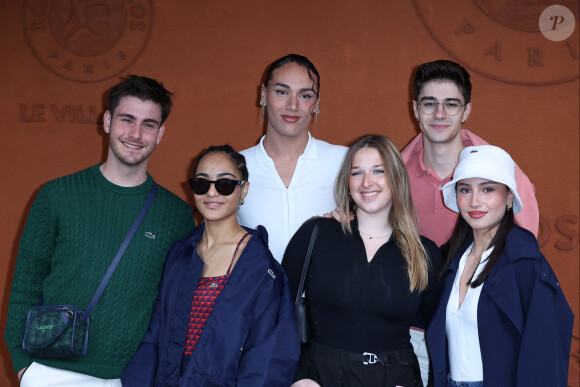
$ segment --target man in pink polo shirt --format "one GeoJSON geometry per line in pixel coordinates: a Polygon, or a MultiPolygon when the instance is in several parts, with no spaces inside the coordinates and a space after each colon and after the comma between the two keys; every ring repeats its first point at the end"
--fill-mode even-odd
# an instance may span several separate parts
{"type": "MultiPolygon", "coordinates": [[[[422,132],[414,138],[401,153],[409,174],[413,199],[418,214],[421,234],[441,245],[449,239],[458,215],[450,210],[444,205],[441,187],[451,180],[461,150],[467,146],[488,144],[484,140],[467,130],[460,127],[467,121],[472,108],[470,101],[471,95],[470,74],[457,63],[445,60],[437,61],[423,64],[418,67],[415,75],[413,108],[415,117],[422,132]]],[[[523,202],[523,210],[514,217],[517,223],[537,236],[539,225],[539,215],[534,186],[520,168],[516,165],[517,190],[523,202]]]]}
{"type": "MultiPolygon", "coordinates": [[[[453,61],[440,60],[433,62],[421,64],[415,73],[413,109],[421,131],[405,148],[401,153],[409,175],[413,200],[419,219],[420,233],[440,245],[444,244],[451,236],[458,214],[448,209],[444,204],[441,190],[444,184],[451,180],[461,151],[464,147],[488,144],[483,139],[460,127],[467,121],[472,108],[470,75],[463,67],[453,61]]],[[[539,214],[534,185],[516,164],[517,191],[523,203],[523,209],[515,217],[517,224],[531,231],[537,238],[539,224],[539,214]]],[[[425,386],[428,376],[429,362],[424,339],[424,333],[421,328],[411,327],[411,340],[421,367],[421,373],[425,386]]]]}

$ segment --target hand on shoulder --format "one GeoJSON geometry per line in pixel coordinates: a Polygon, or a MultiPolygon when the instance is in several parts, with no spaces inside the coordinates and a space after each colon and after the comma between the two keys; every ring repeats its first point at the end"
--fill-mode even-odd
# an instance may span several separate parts
{"type": "MultiPolygon", "coordinates": [[[[325,218],[333,218],[337,221],[340,222],[343,220],[344,216],[345,215],[341,213],[338,208],[336,208],[330,213],[326,213],[322,216],[325,218]]],[[[349,217],[350,222],[351,221],[354,219],[354,215],[353,213],[349,213],[348,215],[349,217]]]]}

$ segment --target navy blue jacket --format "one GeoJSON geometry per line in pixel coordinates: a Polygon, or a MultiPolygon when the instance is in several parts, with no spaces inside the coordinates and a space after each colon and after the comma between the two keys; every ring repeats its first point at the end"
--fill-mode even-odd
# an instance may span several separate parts
{"type": "MultiPolygon", "coordinates": [[[[502,387],[567,386],[568,368],[574,316],[566,300],[555,275],[547,261],[541,253],[537,242],[532,233],[514,225],[507,237],[505,247],[497,263],[483,285],[477,308],[478,329],[483,369],[484,386],[502,387]]],[[[449,371],[446,332],[446,308],[463,250],[454,259],[443,275],[440,299],[427,331],[428,344],[432,359],[435,387],[445,387],[447,375],[449,371]]]]}
{"type": "Polygon", "coordinates": [[[218,298],[181,379],[179,375],[192,301],[204,264],[194,251],[203,233],[203,223],[193,231],[187,238],[176,243],[169,253],[159,291],[148,330],[138,350],[127,367],[122,378],[123,386],[281,386],[288,387],[291,383],[299,355],[299,341],[296,328],[292,301],[286,275],[267,247],[267,232],[261,225],[257,230],[247,229],[252,235],[230,275],[227,283],[218,298]]]}

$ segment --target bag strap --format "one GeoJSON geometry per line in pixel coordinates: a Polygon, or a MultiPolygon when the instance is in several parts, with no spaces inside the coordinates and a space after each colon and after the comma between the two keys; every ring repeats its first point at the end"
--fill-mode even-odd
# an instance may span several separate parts
{"type": "Polygon", "coordinates": [[[82,322],[86,322],[100,298],[104,290],[112,276],[122,257],[142,221],[152,204],[158,190],[158,185],[154,182],[150,193],[146,201],[142,207],[138,215],[127,234],[114,258],[95,293],[92,298],[82,318],[82,322]]]}
{"type": "Polygon", "coordinates": [[[319,219],[314,220],[314,226],[307,251],[301,276],[299,285],[298,290],[295,301],[295,305],[301,302],[303,290],[305,279],[309,266],[311,256],[317,235],[319,227],[319,219]]]}

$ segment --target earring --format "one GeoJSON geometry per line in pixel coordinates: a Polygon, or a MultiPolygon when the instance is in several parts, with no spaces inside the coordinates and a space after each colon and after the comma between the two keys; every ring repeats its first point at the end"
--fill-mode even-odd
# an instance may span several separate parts
{"type": "Polygon", "coordinates": [[[461,122],[464,124],[466,122],[465,118],[464,120],[463,118],[461,122]]]}
{"type": "Polygon", "coordinates": [[[265,108],[266,104],[264,100],[260,101],[261,111],[261,116],[260,125],[261,127],[264,121],[265,113],[265,108]]]}
{"type": "Polygon", "coordinates": [[[507,206],[507,211],[509,212],[512,208],[513,204],[512,206],[512,203],[509,203],[507,206]]]}
{"type": "Polygon", "coordinates": [[[240,206],[242,206],[245,202],[245,198],[241,198],[240,201],[240,206]]]}
{"type": "Polygon", "coordinates": [[[317,108],[314,113],[315,113],[315,126],[317,125],[317,121],[318,115],[320,112],[321,111],[317,108]]]}

